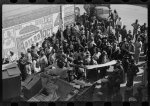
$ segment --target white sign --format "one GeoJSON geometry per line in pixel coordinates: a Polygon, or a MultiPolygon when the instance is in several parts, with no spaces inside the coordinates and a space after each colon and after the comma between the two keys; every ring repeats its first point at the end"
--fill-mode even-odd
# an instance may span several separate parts
{"type": "Polygon", "coordinates": [[[85,66],[88,68],[86,69],[91,69],[103,67],[114,65],[118,62],[115,60],[113,60],[104,64],[93,65],[89,65],[85,66]]]}
{"type": "Polygon", "coordinates": [[[13,30],[14,29],[9,29],[7,30],[3,30],[3,37],[2,35],[3,41],[2,39],[3,45],[3,49],[6,49],[15,48],[15,36],[13,30]]]}
{"type": "Polygon", "coordinates": [[[42,25],[44,22],[44,18],[38,18],[40,19],[33,20],[19,25],[14,26],[16,37],[20,37],[24,36],[24,34],[20,34],[20,31],[24,28],[31,25],[38,27],[39,29],[36,30],[36,29],[31,32],[32,31],[25,33],[28,34],[34,32],[40,29],[42,29],[42,25]]]}
{"type": "Polygon", "coordinates": [[[29,38],[23,41],[24,47],[25,49],[30,48],[32,44],[42,41],[42,36],[40,32],[38,32],[36,33],[29,38]]]}

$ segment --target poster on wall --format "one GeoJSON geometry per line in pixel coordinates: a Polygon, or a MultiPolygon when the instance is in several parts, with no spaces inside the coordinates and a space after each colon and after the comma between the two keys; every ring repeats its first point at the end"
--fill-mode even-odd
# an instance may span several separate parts
{"type": "Polygon", "coordinates": [[[17,36],[17,40],[18,48],[20,51],[25,51],[28,49],[26,48],[32,47],[30,46],[34,43],[38,43],[37,42],[41,45],[41,44],[45,37],[46,38],[52,36],[53,24],[54,23],[53,20],[55,21],[56,21],[57,15],[56,17],[53,17],[53,14],[46,16],[39,19],[37,19],[30,22],[32,23],[28,22],[26,24],[22,25],[21,30],[18,30],[18,35],[20,36],[17,36]],[[55,20],[53,19],[55,18],[55,20]],[[20,46],[21,45],[23,46],[20,46]]]}
{"type": "Polygon", "coordinates": [[[30,47],[32,42],[42,42],[46,36],[47,37],[52,36],[52,33],[57,31],[60,25],[60,5],[54,5],[56,6],[45,8],[44,12],[39,14],[37,13],[29,14],[29,15],[25,13],[22,17],[19,22],[15,22],[18,21],[18,18],[13,18],[8,22],[7,21],[3,22],[3,26],[5,26],[5,29],[11,26],[14,29],[13,32],[15,36],[12,38],[5,38],[8,40],[3,40],[4,45],[3,48],[11,48],[11,49],[15,47],[17,49],[15,49],[18,54],[20,54],[20,52],[26,52],[26,48],[30,47]],[[25,17],[29,18],[27,20],[23,20],[27,18],[25,17]],[[13,24],[6,24],[9,23],[9,22],[13,24]],[[14,37],[15,41],[15,43],[13,39],[14,37]],[[30,15],[31,17],[31,18],[29,17],[30,15]],[[40,37],[38,36],[41,35],[40,37]]]}
{"type": "Polygon", "coordinates": [[[64,23],[65,21],[64,26],[64,27],[68,25],[70,25],[74,23],[74,14],[66,17],[65,16],[64,23]]]}
{"type": "MultiPolygon", "coordinates": [[[[41,29],[42,25],[41,27],[41,24],[39,24],[40,23],[43,22],[41,18],[39,21],[39,22],[38,24],[37,22],[37,20],[35,20],[25,23],[18,25],[14,27],[16,35],[16,38],[21,37],[25,36],[24,35],[38,30],[41,29]]],[[[43,20],[44,20],[44,19],[43,18],[43,20]]]]}
{"type": "MultiPolygon", "coordinates": [[[[39,42],[39,44],[43,42],[44,38],[51,37],[53,32],[56,32],[58,29],[60,25],[60,12],[57,13],[51,14],[47,16],[45,16],[41,18],[24,23],[17,25],[16,25],[12,27],[14,28],[9,31],[3,31],[5,35],[4,37],[3,44],[4,42],[3,48],[7,49],[5,48],[11,49],[15,48],[16,52],[16,53],[20,54],[20,52],[26,52],[27,48],[31,47],[32,44],[35,43],[39,42]],[[10,35],[10,36],[13,35],[13,37],[6,37],[10,35]],[[6,34],[7,33],[9,34],[6,34]]],[[[5,54],[7,53],[3,53],[3,55],[5,54]]]]}
{"type": "Polygon", "coordinates": [[[3,44],[2,49],[2,53],[3,51],[2,55],[3,57],[7,57],[8,56],[10,51],[13,51],[16,55],[17,53],[16,48],[17,50],[16,45],[16,40],[13,28],[8,28],[10,29],[6,29],[2,30],[2,46],[3,44]]]}
{"type": "Polygon", "coordinates": [[[24,46],[25,50],[28,48],[30,48],[32,44],[34,44],[38,42],[42,41],[42,36],[40,32],[40,31],[33,33],[30,37],[23,41],[24,46]]]}
{"type": "Polygon", "coordinates": [[[70,25],[74,23],[75,21],[75,10],[74,9],[75,5],[64,5],[62,8],[62,19],[63,17],[64,27],[63,25],[64,29],[67,25],[70,25]]]}
{"type": "Polygon", "coordinates": [[[43,39],[46,38],[53,36],[52,35],[52,28],[48,29],[43,29],[41,32],[43,39]]]}
{"type": "Polygon", "coordinates": [[[31,33],[25,36],[28,36],[21,42],[23,42],[22,45],[23,43],[23,48],[21,48],[25,50],[25,51],[29,48],[30,48],[32,44],[40,43],[38,44],[41,45],[44,39],[52,36],[52,29],[45,29],[41,30],[31,33]]]}
{"type": "Polygon", "coordinates": [[[61,23],[60,14],[61,13],[54,13],[53,16],[53,33],[55,33],[59,30],[58,29],[63,27],[62,24],[64,23],[61,23]]]}

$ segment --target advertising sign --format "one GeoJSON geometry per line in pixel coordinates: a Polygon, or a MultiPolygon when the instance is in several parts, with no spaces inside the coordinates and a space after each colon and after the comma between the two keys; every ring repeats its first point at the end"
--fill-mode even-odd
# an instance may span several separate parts
{"type": "Polygon", "coordinates": [[[52,36],[52,29],[45,29],[43,30],[37,31],[27,35],[25,35],[29,37],[23,40],[24,49],[26,50],[31,47],[32,43],[33,44],[39,43],[41,46],[42,41],[43,43],[44,38],[46,38],[52,36]]]}
{"type": "Polygon", "coordinates": [[[42,26],[41,26],[44,22],[44,18],[40,18],[40,19],[29,21],[31,22],[27,22],[19,25],[14,26],[15,31],[17,39],[19,37],[25,36],[23,35],[34,32],[42,28],[42,26]]]}
{"type": "Polygon", "coordinates": [[[3,54],[2,52],[3,57],[7,57],[8,56],[8,52],[11,51],[13,51],[16,55],[16,41],[14,32],[13,28],[8,28],[10,29],[6,29],[2,30],[2,43],[3,47],[2,45],[2,50],[3,54]]]}
{"type": "Polygon", "coordinates": [[[49,37],[53,36],[52,35],[52,29],[46,29],[42,30],[42,35],[43,39],[49,37]]]}
{"type": "Polygon", "coordinates": [[[66,25],[69,25],[74,23],[75,19],[75,10],[74,9],[75,5],[64,5],[62,8],[62,16],[64,24],[64,29],[66,25]]]}
{"type": "Polygon", "coordinates": [[[70,6],[64,8],[64,17],[74,14],[74,5],[70,5],[70,6]]]}
{"type": "MultiPolygon", "coordinates": [[[[19,25],[13,26],[12,29],[6,30],[8,31],[3,31],[4,34],[3,39],[4,37],[3,44],[3,48],[6,49],[11,49],[16,48],[16,53],[23,51],[25,51],[34,43],[42,43],[42,42],[44,39],[45,38],[52,36],[52,32],[57,31],[59,27],[60,23],[60,12],[59,12],[57,13],[56,13],[43,17],[39,19],[33,20],[29,22],[24,23],[19,25]]],[[[7,54],[3,52],[3,56],[5,54],[7,54]]]]}
{"type": "Polygon", "coordinates": [[[32,33],[31,37],[30,37],[27,39],[23,41],[24,47],[26,49],[31,47],[31,45],[36,43],[42,41],[42,36],[40,32],[41,31],[33,33],[32,33]]]}
{"type": "Polygon", "coordinates": [[[71,15],[67,17],[65,17],[64,22],[64,26],[65,28],[68,24],[69,25],[73,24],[75,20],[74,18],[75,16],[73,15],[75,14],[71,15]]]}

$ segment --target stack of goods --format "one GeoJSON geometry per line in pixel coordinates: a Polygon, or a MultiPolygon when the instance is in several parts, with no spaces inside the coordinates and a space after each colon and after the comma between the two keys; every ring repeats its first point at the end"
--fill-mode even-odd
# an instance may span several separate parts
{"type": "Polygon", "coordinates": [[[70,83],[64,80],[59,78],[60,77],[48,75],[47,73],[42,73],[40,74],[42,81],[43,89],[35,95],[35,96],[28,100],[29,101],[58,101],[56,100],[63,101],[68,101],[72,98],[73,98],[74,95],[77,94],[78,90],[76,90],[73,86],[69,84],[70,83]]]}
{"type": "Polygon", "coordinates": [[[42,88],[42,84],[41,77],[38,75],[33,75],[29,76],[26,80],[23,85],[23,91],[24,97],[28,99],[36,95],[42,88]]]}
{"type": "Polygon", "coordinates": [[[50,83],[48,83],[46,87],[42,89],[39,93],[30,99],[29,101],[55,101],[59,99],[59,97],[56,92],[57,92],[58,88],[58,86],[54,84],[50,83]]]}
{"type": "Polygon", "coordinates": [[[86,81],[80,80],[74,80],[73,83],[74,81],[75,85],[79,85],[81,89],[82,88],[92,86],[92,85],[89,81],[89,83],[84,82],[86,81]]]}

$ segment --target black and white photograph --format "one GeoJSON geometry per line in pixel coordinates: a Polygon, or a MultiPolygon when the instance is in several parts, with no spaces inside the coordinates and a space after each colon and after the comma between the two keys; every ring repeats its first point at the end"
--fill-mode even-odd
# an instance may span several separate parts
{"type": "Polygon", "coordinates": [[[147,66],[148,58],[148,5],[140,4],[3,4],[2,7],[2,101],[17,102],[23,101],[30,102],[46,102],[69,101],[92,101],[117,102],[115,101],[124,102],[129,102],[133,101],[140,102],[148,101],[148,70],[147,66]]]}

